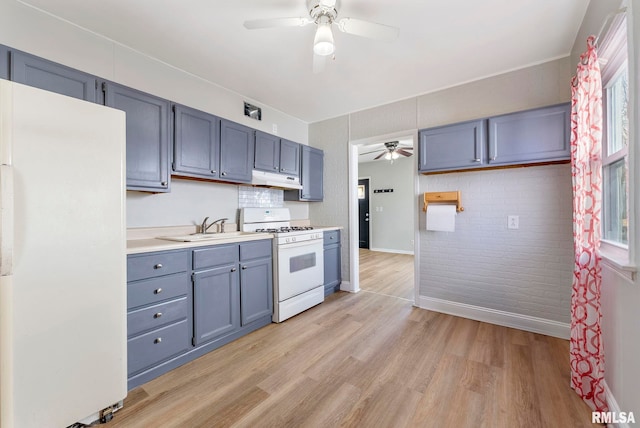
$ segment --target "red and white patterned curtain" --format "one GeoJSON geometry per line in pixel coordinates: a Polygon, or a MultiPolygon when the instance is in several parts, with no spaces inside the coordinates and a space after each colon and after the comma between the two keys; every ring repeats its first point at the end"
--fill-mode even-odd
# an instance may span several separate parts
{"type": "Polygon", "coordinates": [[[571,329],[570,348],[571,386],[593,410],[606,411],[607,407],[604,389],[604,354],[601,336],[601,314],[600,305],[601,271],[599,250],[601,233],[601,212],[602,166],[601,151],[602,123],[602,83],[595,45],[595,36],[590,36],[587,42],[588,49],[582,55],[572,82],[571,145],[571,159],[573,190],[573,222],[575,261],[571,307],[571,329]]]}

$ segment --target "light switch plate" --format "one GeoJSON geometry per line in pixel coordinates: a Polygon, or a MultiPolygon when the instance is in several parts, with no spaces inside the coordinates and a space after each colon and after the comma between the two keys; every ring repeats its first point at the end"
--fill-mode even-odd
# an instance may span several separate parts
{"type": "Polygon", "coordinates": [[[508,229],[519,229],[519,216],[515,215],[509,215],[508,218],[508,229]]]}

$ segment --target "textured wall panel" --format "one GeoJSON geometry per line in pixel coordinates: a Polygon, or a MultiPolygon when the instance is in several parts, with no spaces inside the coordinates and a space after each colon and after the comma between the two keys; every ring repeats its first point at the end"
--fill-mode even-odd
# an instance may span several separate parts
{"type": "Polygon", "coordinates": [[[350,115],[350,141],[354,141],[366,138],[379,136],[401,131],[416,129],[416,116],[417,112],[416,107],[416,98],[410,98],[410,99],[388,104],[354,113],[350,115]]]}
{"type": "Polygon", "coordinates": [[[457,215],[455,233],[426,231],[424,214],[420,220],[420,272],[421,278],[420,295],[568,323],[573,264],[571,175],[569,164],[523,168],[423,176],[420,180],[421,191],[440,191],[461,190],[464,212],[457,215]],[[519,230],[507,229],[507,215],[519,215],[519,230]]]}

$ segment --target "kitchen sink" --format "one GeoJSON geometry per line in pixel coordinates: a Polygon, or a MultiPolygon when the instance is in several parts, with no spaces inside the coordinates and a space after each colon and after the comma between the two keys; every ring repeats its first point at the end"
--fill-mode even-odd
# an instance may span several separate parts
{"type": "Polygon", "coordinates": [[[255,234],[251,232],[245,232],[235,231],[237,232],[213,233],[197,233],[185,235],[173,236],[166,236],[156,237],[159,239],[182,242],[189,242],[209,240],[214,240],[234,238],[236,237],[255,234]]]}

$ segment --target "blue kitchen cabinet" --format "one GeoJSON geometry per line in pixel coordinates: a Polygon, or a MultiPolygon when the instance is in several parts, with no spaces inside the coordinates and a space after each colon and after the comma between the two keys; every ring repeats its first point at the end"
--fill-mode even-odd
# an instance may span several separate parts
{"type": "Polygon", "coordinates": [[[174,145],[172,169],[174,175],[201,178],[217,179],[219,175],[220,143],[220,119],[216,116],[181,105],[174,105],[174,145]]]}
{"type": "Polygon", "coordinates": [[[327,296],[339,290],[341,282],[341,245],[340,230],[332,230],[328,231],[325,231],[323,235],[324,276],[324,294],[327,296]]]}
{"type": "Polygon", "coordinates": [[[419,171],[423,172],[468,169],[478,168],[486,165],[486,120],[482,119],[427,129],[419,131],[419,171]]]}
{"type": "Polygon", "coordinates": [[[256,131],[255,142],[255,154],[254,169],[285,174],[293,176],[299,176],[300,166],[300,144],[265,133],[260,131],[256,131]]]}
{"type": "Polygon", "coordinates": [[[9,80],[10,69],[9,71],[10,57],[9,48],[3,45],[0,45],[0,79],[4,79],[9,80]]]}
{"type": "Polygon", "coordinates": [[[255,131],[255,138],[254,169],[270,172],[279,172],[280,156],[280,138],[260,131],[255,131]]]}
{"type": "Polygon", "coordinates": [[[279,171],[280,173],[294,176],[299,176],[300,170],[300,157],[301,145],[292,141],[281,139],[280,142],[279,171]]]}
{"type": "Polygon", "coordinates": [[[246,126],[229,121],[225,119],[221,119],[220,130],[220,171],[219,176],[220,180],[243,183],[250,183],[252,179],[252,174],[254,159],[254,130],[246,126]]]}
{"type": "Polygon", "coordinates": [[[300,183],[304,187],[299,190],[286,190],[284,193],[284,199],[290,201],[323,201],[323,181],[324,153],[322,150],[308,146],[302,144],[301,149],[300,176],[300,183]]]}
{"type": "MultiPolygon", "coordinates": [[[[4,52],[0,50],[3,58],[0,62],[0,68],[4,70],[7,66],[6,61],[8,61],[10,70],[9,77],[13,81],[34,87],[68,96],[96,103],[97,97],[97,78],[91,75],[26,53],[16,50],[9,50],[9,59],[6,55],[6,48],[4,52]]],[[[3,72],[0,70],[0,77],[3,72]]]]}
{"type": "Polygon", "coordinates": [[[130,389],[150,379],[148,374],[169,360],[187,351],[190,346],[190,300],[189,291],[190,279],[188,274],[189,268],[189,253],[185,250],[178,250],[131,255],[127,259],[127,327],[128,383],[130,389]]]}
{"type": "Polygon", "coordinates": [[[261,319],[265,317],[271,317],[273,313],[273,284],[272,261],[272,245],[271,240],[261,240],[239,243],[240,257],[240,287],[241,324],[244,326],[261,319]]]}
{"type": "Polygon", "coordinates": [[[197,346],[209,341],[231,333],[240,328],[239,275],[236,262],[234,263],[194,273],[193,278],[194,320],[194,328],[193,345],[197,346]]]}
{"type": "Polygon", "coordinates": [[[105,82],[103,88],[105,95],[105,105],[125,111],[126,115],[126,145],[127,189],[154,192],[169,192],[169,101],[115,83],[105,82]]]}
{"type": "Polygon", "coordinates": [[[537,164],[549,162],[564,162],[570,160],[570,103],[565,103],[466,122],[420,130],[419,135],[419,171],[425,173],[431,172],[456,171],[483,168],[537,164]]]}
{"type": "Polygon", "coordinates": [[[570,159],[570,103],[530,110],[488,118],[488,131],[489,139],[488,162],[490,166],[496,166],[520,164],[559,161],[570,159]]]}

